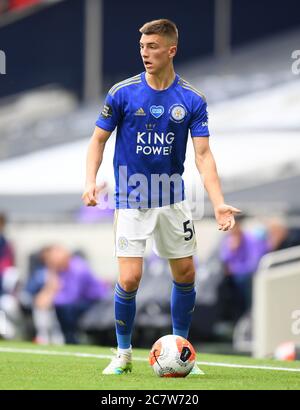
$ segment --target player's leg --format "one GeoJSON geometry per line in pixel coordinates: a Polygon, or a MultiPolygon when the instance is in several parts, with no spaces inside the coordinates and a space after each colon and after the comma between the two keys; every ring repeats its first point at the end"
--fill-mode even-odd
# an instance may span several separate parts
{"type": "Polygon", "coordinates": [[[143,258],[141,257],[118,257],[119,271],[119,278],[115,288],[115,312],[116,332],[118,347],[118,349],[123,351],[131,349],[131,343],[132,331],[136,310],[136,296],[139,284],[142,276],[143,258]]]}
{"type": "MultiPolygon", "coordinates": [[[[192,256],[197,252],[197,246],[191,212],[186,201],[182,201],[164,209],[162,207],[159,218],[159,223],[154,233],[154,250],[160,256],[168,259],[172,273],[173,279],[173,284],[171,298],[171,311],[173,330],[173,334],[188,338],[189,330],[194,309],[196,292],[194,287],[195,275],[195,270],[192,256]]],[[[196,363],[190,374],[196,375],[203,374],[196,363]]]]}
{"type": "Polygon", "coordinates": [[[115,288],[114,302],[115,306],[115,320],[117,344],[118,346],[115,358],[111,362],[103,371],[103,374],[123,374],[132,371],[132,348],[131,343],[132,333],[136,309],[136,294],[142,275],[143,257],[118,257],[119,269],[119,278],[115,288]]]}
{"type": "Polygon", "coordinates": [[[144,221],[145,212],[133,209],[120,209],[117,213],[115,221],[115,234],[116,256],[118,257],[119,271],[119,277],[115,289],[114,301],[115,307],[115,313],[116,335],[118,346],[117,354],[108,367],[104,369],[103,374],[122,374],[132,370],[131,355],[131,340],[136,308],[136,294],[142,274],[143,261],[143,257],[149,230],[151,231],[151,225],[149,228],[149,220],[151,223],[151,215],[144,221]]]}
{"type": "Polygon", "coordinates": [[[187,257],[176,259],[169,259],[169,262],[173,278],[173,284],[171,298],[171,311],[173,330],[173,334],[179,335],[187,339],[195,304],[195,298],[196,294],[194,285],[195,277],[195,270],[192,256],[187,257]]]}
{"type": "MultiPolygon", "coordinates": [[[[189,329],[191,324],[193,311],[194,311],[196,293],[194,285],[195,277],[195,270],[192,256],[178,259],[169,259],[170,266],[173,277],[173,284],[171,298],[171,311],[173,330],[173,334],[181,336],[188,339],[189,329]]],[[[189,375],[194,376],[203,375],[204,373],[195,362],[195,364],[189,375]]]]}
{"type": "Polygon", "coordinates": [[[154,250],[160,256],[168,259],[169,261],[173,277],[173,285],[171,299],[171,311],[173,326],[173,333],[187,338],[188,334],[195,302],[195,291],[194,287],[195,271],[192,255],[196,253],[197,249],[194,229],[193,225],[191,212],[186,201],[174,204],[168,207],[162,207],[159,213],[159,221],[154,233],[154,250]]]}

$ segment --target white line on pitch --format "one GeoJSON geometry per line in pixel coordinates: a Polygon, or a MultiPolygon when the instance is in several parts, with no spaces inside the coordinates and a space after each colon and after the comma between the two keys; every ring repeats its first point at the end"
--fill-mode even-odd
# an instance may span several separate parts
{"type": "MultiPolygon", "coordinates": [[[[110,359],[113,357],[111,355],[97,354],[84,353],[76,352],[65,352],[34,349],[11,348],[7,347],[0,347],[0,352],[15,353],[33,354],[42,355],[65,356],[76,357],[88,358],[105,359],[110,359]]],[[[272,370],[277,371],[300,372],[300,368],[291,368],[279,367],[265,366],[249,365],[235,364],[216,362],[212,362],[198,361],[197,364],[202,365],[216,367],[242,368],[249,369],[272,370]]],[[[134,361],[148,361],[148,358],[134,357],[134,361]]]]}
{"type": "Polygon", "coordinates": [[[213,362],[209,362],[199,361],[201,362],[197,362],[197,364],[201,365],[217,367],[223,367],[238,368],[255,369],[268,370],[283,371],[300,372],[300,368],[289,368],[279,367],[267,366],[247,365],[232,364],[226,363],[213,362]]]}

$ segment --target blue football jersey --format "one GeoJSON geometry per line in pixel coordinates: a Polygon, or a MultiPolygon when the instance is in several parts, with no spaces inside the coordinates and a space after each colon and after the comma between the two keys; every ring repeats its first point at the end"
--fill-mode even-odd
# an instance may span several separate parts
{"type": "Polygon", "coordinates": [[[98,127],[111,132],[117,127],[116,141],[114,156],[114,171],[116,184],[115,199],[117,208],[150,208],[163,206],[181,201],[185,198],[184,191],[184,183],[182,177],[186,152],[187,141],[189,130],[192,137],[209,137],[207,106],[205,96],[176,74],[175,80],[167,89],[157,90],[149,87],[144,72],[112,86],[107,95],[103,109],[96,123],[98,127]]]}

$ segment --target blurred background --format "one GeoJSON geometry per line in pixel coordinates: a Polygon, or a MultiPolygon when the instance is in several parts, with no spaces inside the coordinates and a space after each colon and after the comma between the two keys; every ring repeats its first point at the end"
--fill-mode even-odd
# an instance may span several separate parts
{"type": "MultiPolygon", "coordinates": [[[[156,0],[143,4],[135,0],[0,0],[0,321],[0,338],[32,340],[38,343],[92,343],[102,345],[114,345],[113,290],[118,273],[113,253],[113,210],[83,207],[81,202],[87,146],[106,94],[113,84],[144,70],[139,54],[139,29],[144,22],[163,17],[173,20],[179,28],[179,48],[175,63],[175,70],[207,96],[210,120],[211,144],[227,202],[243,210],[234,230],[228,234],[217,231],[210,203],[205,199],[203,218],[195,223],[198,243],[197,268],[197,302],[189,340],[201,351],[244,354],[263,357],[295,358],[299,349],[300,333],[300,5],[298,0],[189,0],[183,3],[176,0],[156,0]]],[[[171,283],[168,263],[154,255],[149,244],[145,261],[145,272],[138,294],[134,345],[149,348],[156,338],[171,332],[169,301],[171,283]],[[155,294],[158,280],[161,294],[155,294]]],[[[106,181],[109,192],[113,190],[114,134],[108,141],[98,183],[106,181]]],[[[185,175],[195,171],[192,147],[188,145],[185,175]]]]}

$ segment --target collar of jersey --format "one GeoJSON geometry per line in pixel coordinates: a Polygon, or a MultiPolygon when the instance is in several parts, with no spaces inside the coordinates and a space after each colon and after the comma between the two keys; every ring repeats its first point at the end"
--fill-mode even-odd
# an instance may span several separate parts
{"type": "Polygon", "coordinates": [[[175,73],[175,78],[173,82],[168,88],[161,90],[157,90],[151,87],[148,83],[145,76],[146,72],[144,71],[141,76],[143,82],[148,89],[155,93],[164,93],[170,90],[176,86],[178,82],[179,78],[180,77],[176,74],[175,73]]]}

